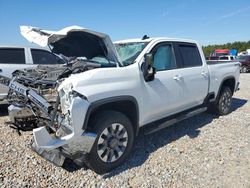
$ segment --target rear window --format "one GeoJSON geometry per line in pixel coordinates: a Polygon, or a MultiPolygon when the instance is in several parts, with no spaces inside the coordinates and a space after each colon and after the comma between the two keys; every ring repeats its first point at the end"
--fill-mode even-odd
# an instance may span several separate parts
{"type": "Polygon", "coordinates": [[[25,59],[24,48],[0,48],[0,64],[25,64],[25,59]]]}
{"type": "Polygon", "coordinates": [[[42,65],[51,64],[58,64],[59,62],[57,60],[56,56],[53,54],[47,51],[43,50],[35,49],[31,49],[31,52],[34,65],[35,64],[44,64],[42,65]]]}
{"type": "Polygon", "coordinates": [[[194,44],[180,44],[179,46],[180,54],[182,58],[183,65],[181,66],[186,67],[200,66],[202,65],[202,61],[200,55],[200,54],[196,45],[194,44]]]}
{"type": "Polygon", "coordinates": [[[220,58],[218,57],[214,56],[216,57],[210,57],[210,60],[218,60],[220,58]]]}

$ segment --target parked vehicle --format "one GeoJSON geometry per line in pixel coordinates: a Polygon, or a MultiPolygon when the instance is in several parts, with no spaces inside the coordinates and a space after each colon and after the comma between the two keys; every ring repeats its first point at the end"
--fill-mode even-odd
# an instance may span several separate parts
{"type": "Polygon", "coordinates": [[[235,60],[236,58],[236,56],[230,55],[226,55],[222,56],[214,56],[213,58],[213,56],[206,58],[207,61],[212,62],[231,62],[235,60]]]}
{"type": "Polygon", "coordinates": [[[235,60],[236,56],[231,55],[227,55],[225,56],[221,56],[219,57],[219,61],[231,61],[235,60]]]}
{"type": "MultiPolygon", "coordinates": [[[[0,75],[10,78],[12,77],[12,74],[15,70],[36,67],[39,65],[51,65],[60,64],[64,63],[63,60],[58,57],[49,51],[43,48],[22,47],[14,46],[0,46],[0,75]]],[[[8,87],[4,85],[0,85],[0,100],[3,100],[7,95],[9,89],[8,87]]]]}
{"type": "Polygon", "coordinates": [[[250,55],[245,55],[241,56],[238,56],[236,60],[240,62],[241,64],[240,72],[245,73],[249,71],[250,69],[250,55]]]}
{"type": "Polygon", "coordinates": [[[213,57],[217,57],[221,56],[230,55],[230,50],[228,49],[217,49],[213,51],[211,55],[213,57]]]}
{"type": "Polygon", "coordinates": [[[239,86],[239,62],[207,65],[201,46],[196,41],[184,39],[158,38],[134,39],[119,41],[113,44],[108,35],[76,26],[72,26],[57,32],[51,32],[31,27],[22,27],[22,33],[28,40],[43,46],[50,45],[54,53],[60,53],[66,56],[72,56],[77,57],[68,63],[69,67],[59,75],[56,82],[43,79],[44,74],[37,70],[29,71],[20,71],[19,75],[10,80],[6,80],[9,84],[11,96],[9,100],[11,104],[9,111],[10,118],[15,125],[35,125],[39,128],[33,129],[34,140],[33,149],[39,154],[60,167],[63,163],[66,157],[71,158],[77,164],[85,163],[97,173],[105,173],[123,163],[131,151],[139,130],[143,127],[147,135],[182,120],[206,111],[210,107],[216,114],[225,115],[230,112],[232,96],[239,86]],[[40,42],[42,38],[46,42],[40,42]]]}

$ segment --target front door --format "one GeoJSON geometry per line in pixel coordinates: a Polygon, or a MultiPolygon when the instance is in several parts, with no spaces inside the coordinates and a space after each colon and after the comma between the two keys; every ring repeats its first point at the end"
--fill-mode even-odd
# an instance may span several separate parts
{"type": "Polygon", "coordinates": [[[153,66],[156,70],[155,79],[151,81],[145,83],[144,101],[146,101],[144,112],[144,118],[143,123],[148,123],[162,118],[175,113],[181,110],[180,108],[183,104],[183,97],[182,86],[179,79],[178,74],[179,70],[176,61],[175,57],[172,43],[165,43],[165,42],[157,45],[153,48],[151,52],[154,58],[153,66]]]}

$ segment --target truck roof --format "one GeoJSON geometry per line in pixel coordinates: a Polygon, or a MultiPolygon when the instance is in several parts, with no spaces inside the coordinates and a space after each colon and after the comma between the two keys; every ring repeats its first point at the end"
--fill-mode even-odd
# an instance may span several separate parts
{"type": "Polygon", "coordinates": [[[161,37],[152,37],[151,39],[151,37],[147,39],[136,38],[132,39],[128,39],[116,41],[114,42],[115,44],[118,43],[124,43],[139,42],[144,42],[159,41],[170,41],[183,42],[196,43],[198,42],[190,39],[175,38],[161,37]]]}

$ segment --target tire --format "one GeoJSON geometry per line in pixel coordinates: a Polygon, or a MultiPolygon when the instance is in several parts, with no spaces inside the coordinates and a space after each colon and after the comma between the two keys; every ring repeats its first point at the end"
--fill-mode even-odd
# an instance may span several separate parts
{"type": "Polygon", "coordinates": [[[124,162],[130,153],[132,149],[134,140],[134,133],[132,125],[129,119],[123,114],[119,112],[113,111],[105,111],[107,112],[102,112],[93,118],[95,120],[90,123],[92,131],[96,133],[97,137],[95,142],[90,152],[87,156],[87,158],[85,162],[88,167],[93,170],[98,174],[102,174],[107,172],[120,165],[124,162]]]}
{"type": "Polygon", "coordinates": [[[243,66],[241,69],[241,73],[247,73],[247,71],[248,71],[246,66],[243,66]]]}
{"type": "Polygon", "coordinates": [[[228,115],[226,114],[230,113],[232,101],[232,92],[230,88],[226,86],[224,87],[223,87],[221,91],[218,99],[213,106],[213,107],[215,114],[220,115],[218,116],[228,115]]]}

